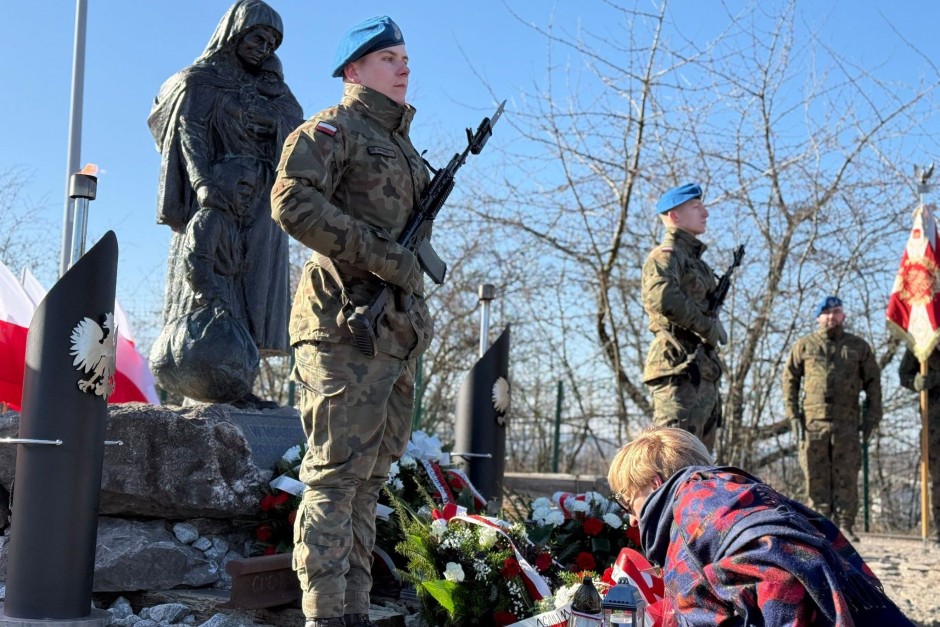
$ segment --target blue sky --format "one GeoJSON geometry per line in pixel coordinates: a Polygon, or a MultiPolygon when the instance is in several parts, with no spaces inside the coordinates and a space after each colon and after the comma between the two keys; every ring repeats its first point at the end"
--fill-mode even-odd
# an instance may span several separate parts
{"type": "MultiPolygon", "coordinates": [[[[284,18],[285,38],[279,52],[287,81],[307,116],[338,101],[341,81],[329,77],[334,50],[343,31],[359,20],[389,12],[404,31],[413,70],[408,99],[419,109],[412,137],[419,149],[428,148],[431,162],[446,162],[467,126],[475,126],[496,104],[481,78],[501,97],[509,99],[506,115],[511,116],[522,89],[529,89],[546,74],[546,46],[542,38],[511,15],[510,10],[528,22],[574,30],[580,27],[616,38],[605,3],[598,0],[558,1],[538,0],[412,1],[391,5],[370,0],[347,3],[342,8],[308,0],[268,0],[284,18]]],[[[116,232],[121,249],[117,295],[133,319],[135,311],[160,307],[170,229],[155,224],[154,215],[159,158],[145,121],[153,98],[164,79],[192,62],[202,51],[219,19],[230,4],[229,0],[89,0],[82,154],[82,163],[95,162],[100,168],[98,199],[90,205],[89,240],[94,241],[110,228],[116,232]]],[[[8,55],[3,74],[5,89],[0,102],[0,170],[22,166],[28,177],[24,195],[40,204],[39,217],[50,225],[50,254],[58,256],[65,186],[75,2],[71,0],[39,0],[10,3],[0,24],[0,38],[8,55]]],[[[807,23],[819,29],[826,41],[860,64],[885,77],[914,82],[928,61],[911,50],[917,47],[927,59],[940,59],[940,40],[934,32],[940,21],[940,2],[884,2],[866,0],[798,3],[807,23]]],[[[678,0],[670,4],[670,14],[685,36],[705,40],[722,29],[725,11],[713,0],[678,0]]],[[[513,141],[506,125],[498,129],[492,143],[513,141]]],[[[937,158],[938,148],[913,162],[924,162],[937,158]]],[[[38,277],[49,287],[55,278],[46,272],[38,277]]],[[[744,3],[728,2],[732,10],[744,3]]]]}

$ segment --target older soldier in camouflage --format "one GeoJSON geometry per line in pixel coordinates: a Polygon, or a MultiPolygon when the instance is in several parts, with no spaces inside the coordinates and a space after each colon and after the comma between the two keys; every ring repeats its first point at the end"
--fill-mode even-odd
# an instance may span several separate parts
{"type": "Polygon", "coordinates": [[[343,102],[313,116],[286,139],[272,194],[274,218],[285,231],[314,251],[303,271],[292,308],[290,334],[296,357],[295,379],[302,385],[299,404],[308,447],[299,476],[307,485],[295,524],[294,566],[303,590],[302,606],[309,627],[369,625],[368,615],[377,500],[391,463],[403,454],[410,436],[416,358],[427,349],[432,333],[421,272],[414,254],[395,241],[430,179],[425,165],[409,139],[409,127],[416,110],[405,102],[409,71],[403,37],[397,25],[387,16],[360,23],[346,34],[337,53],[334,76],[345,79],[343,102]],[[356,349],[344,320],[356,306],[369,304],[385,283],[397,288],[379,324],[376,356],[370,360],[356,349]]]}
{"type": "Polygon", "coordinates": [[[804,476],[807,505],[837,522],[849,538],[857,540],[853,528],[858,508],[857,480],[861,464],[860,431],[866,443],[882,418],[882,398],[879,368],[872,349],[865,340],[844,330],[845,316],[840,298],[830,295],[821,301],[816,311],[819,328],[812,334],[799,339],[792,348],[783,374],[783,390],[787,416],[799,441],[801,466],[804,476]],[[863,390],[865,394],[865,413],[860,415],[859,396],[863,390]]]}
{"type": "Polygon", "coordinates": [[[698,184],[688,184],[667,191],[659,200],[656,209],[667,229],[663,242],[648,255],[642,271],[642,300],[649,319],[648,326],[654,335],[646,360],[643,376],[653,398],[654,421],[656,425],[681,428],[694,434],[711,450],[721,421],[721,402],[718,383],[723,367],[715,349],[727,341],[727,335],[719,320],[709,313],[709,297],[717,285],[714,272],[700,257],[707,247],[697,237],[706,231],[708,212],[701,200],[702,190],[698,184]]]}
{"type": "Polygon", "coordinates": [[[940,348],[936,348],[928,358],[926,377],[920,373],[920,364],[916,357],[908,349],[902,359],[899,368],[900,385],[917,392],[928,390],[927,430],[928,434],[928,467],[930,482],[932,512],[935,528],[934,540],[940,544],[940,348]]]}

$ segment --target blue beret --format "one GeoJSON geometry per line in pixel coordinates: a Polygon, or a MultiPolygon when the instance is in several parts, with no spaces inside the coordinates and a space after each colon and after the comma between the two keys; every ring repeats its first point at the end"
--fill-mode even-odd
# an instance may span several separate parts
{"type": "Polygon", "coordinates": [[[691,183],[671,189],[664,193],[656,203],[656,210],[658,214],[662,214],[685,202],[694,198],[702,198],[702,192],[701,187],[697,184],[691,183]]]}
{"type": "Polygon", "coordinates": [[[335,55],[333,77],[341,77],[346,65],[361,58],[369,53],[405,43],[400,29],[394,21],[388,16],[379,16],[367,20],[352,27],[341,39],[335,55]]]}
{"type": "Polygon", "coordinates": [[[842,306],[843,304],[840,298],[836,296],[825,296],[819,304],[816,310],[816,317],[818,317],[829,309],[842,306]]]}

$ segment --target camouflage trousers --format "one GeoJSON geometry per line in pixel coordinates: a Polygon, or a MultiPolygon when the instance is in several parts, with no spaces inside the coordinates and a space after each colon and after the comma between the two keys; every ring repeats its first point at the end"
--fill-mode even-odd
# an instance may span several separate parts
{"type": "Polygon", "coordinates": [[[859,429],[859,416],[857,408],[829,408],[824,419],[806,411],[805,435],[800,444],[800,465],[804,475],[804,484],[808,506],[833,520],[843,528],[852,529],[858,510],[858,477],[861,465],[861,447],[859,429]]]}
{"type": "Polygon", "coordinates": [[[318,342],[298,345],[295,349],[295,377],[302,383],[299,406],[308,448],[301,465],[300,478],[307,486],[295,520],[293,562],[302,590],[302,609],[308,618],[325,618],[353,614],[368,614],[377,501],[391,464],[404,453],[409,439],[412,419],[415,363],[380,353],[370,360],[353,346],[340,343],[318,342]]]}
{"type": "Polygon", "coordinates": [[[653,402],[653,421],[655,425],[681,428],[697,436],[705,445],[708,450],[712,452],[717,433],[717,430],[721,423],[721,399],[717,381],[702,380],[697,386],[686,376],[673,376],[656,379],[648,384],[653,402]]]}

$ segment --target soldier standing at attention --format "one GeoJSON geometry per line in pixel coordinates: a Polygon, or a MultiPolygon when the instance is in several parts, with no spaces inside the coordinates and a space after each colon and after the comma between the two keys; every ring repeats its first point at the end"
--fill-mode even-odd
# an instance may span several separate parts
{"type": "Polygon", "coordinates": [[[940,346],[932,351],[928,359],[928,369],[926,377],[920,373],[920,362],[910,350],[906,350],[899,367],[899,377],[901,385],[916,392],[928,390],[928,414],[927,419],[928,441],[928,464],[932,512],[935,528],[934,540],[940,544],[940,346]]]}
{"type": "Polygon", "coordinates": [[[667,191],[657,202],[656,209],[667,229],[663,242],[649,254],[642,271],[642,298],[649,320],[648,327],[655,334],[645,364],[643,377],[652,394],[655,425],[681,428],[697,436],[711,451],[721,419],[721,402],[718,384],[722,367],[716,351],[719,345],[727,342],[727,335],[719,320],[709,313],[709,297],[717,285],[714,272],[700,257],[707,247],[698,238],[707,228],[708,211],[702,201],[702,190],[698,184],[688,184],[667,191]]]}
{"type": "Polygon", "coordinates": [[[850,540],[857,541],[853,528],[858,508],[857,480],[861,464],[860,430],[866,443],[882,417],[882,400],[879,368],[870,345],[863,339],[844,330],[845,315],[841,300],[835,296],[828,296],[821,301],[816,311],[819,328],[812,334],[799,339],[792,348],[783,373],[783,390],[787,414],[799,443],[800,463],[804,476],[806,494],[809,506],[837,522],[850,540]],[[865,391],[864,411],[860,418],[859,393],[865,391]]]}
{"type": "Polygon", "coordinates": [[[341,103],[316,114],[287,137],[272,193],[273,217],[286,232],[314,251],[305,265],[293,303],[289,330],[297,364],[292,377],[300,383],[299,407],[308,445],[299,476],[307,486],[295,522],[294,566],[302,588],[302,607],[309,627],[372,625],[368,617],[377,499],[392,462],[402,456],[410,437],[416,359],[428,346],[433,332],[423,294],[422,272],[414,254],[395,242],[430,179],[425,165],[409,139],[409,127],[416,110],[405,101],[410,72],[403,34],[392,19],[382,16],[357,24],[340,41],[332,76],[344,78],[344,94],[341,103]],[[396,290],[378,324],[376,357],[368,358],[357,349],[345,321],[356,306],[368,305],[386,284],[396,290]]]}

